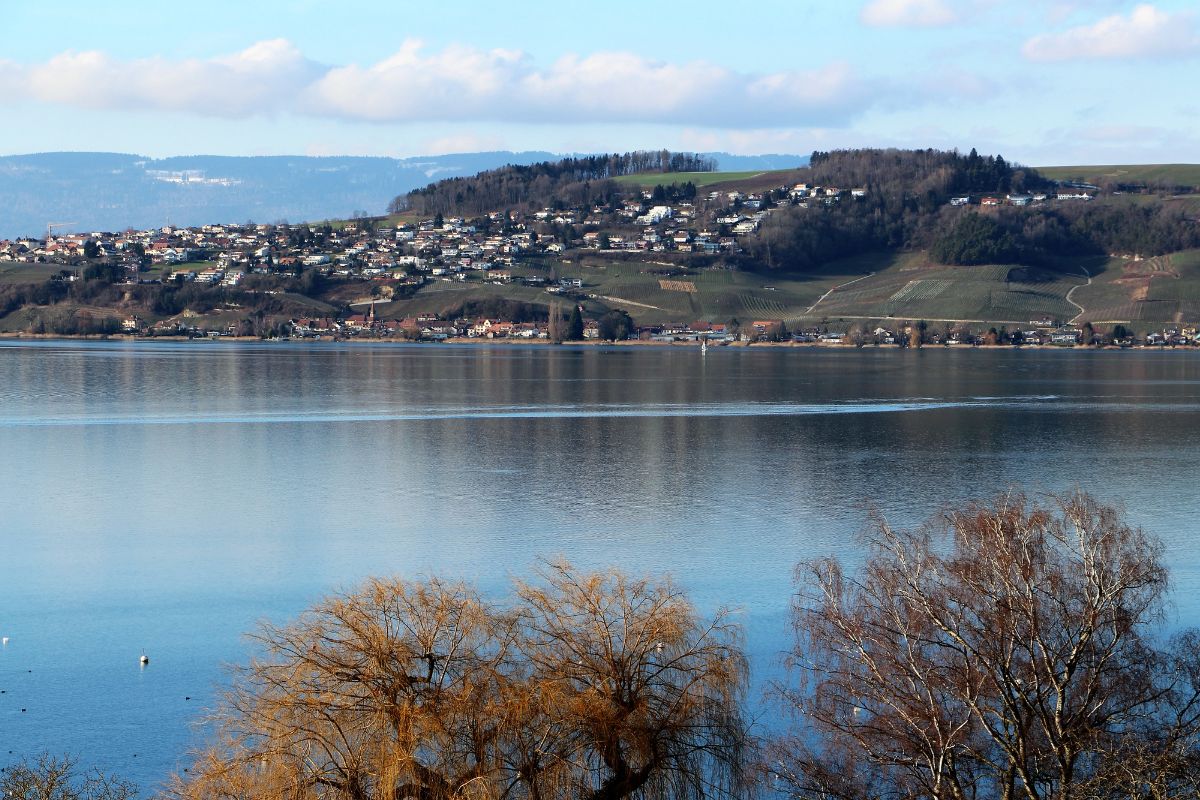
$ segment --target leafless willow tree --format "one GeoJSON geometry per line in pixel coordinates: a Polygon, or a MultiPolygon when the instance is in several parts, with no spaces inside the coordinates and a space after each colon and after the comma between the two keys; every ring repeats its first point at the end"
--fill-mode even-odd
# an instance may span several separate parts
{"type": "Polygon", "coordinates": [[[521,645],[547,718],[555,722],[555,759],[567,767],[566,796],[605,800],[632,796],[683,799],[732,796],[745,788],[741,773],[747,729],[740,710],[748,672],[738,629],[723,612],[703,622],[685,595],[668,580],[634,579],[618,571],[582,574],[561,562],[543,570],[537,583],[517,583],[523,619],[521,645]]]}
{"type": "Polygon", "coordinates": [[[0,768],[0,796],[6,800],[131,800],[138,795],[137,788],[132,784],[99,771],[84,772],[79,770],[76,759],[44,754],[39,756],[22,760],[14,764],[0,768]]]}
{"type": "Polygon", "coordinates": [[[241,671],[220,720],[221,740],[200,756],[189,774],[176,782],[173,792],[180,799],[260,798],[375,800],[474,798],[587,798],[731,796],[741,790],[741,747],[747,733],[739,711],[747,673],[736,628],[721,614],[706,622],[669,581],[634,580],[618,572],[585,573],[558,562],[544,568],[535,581],[519,583],[512,603],[490,604],[468,585],[441,581],[371,580],[360,591],[326,601],[286,627],[264,626],[257,636],[265,655],[241,671]]]}
{"type": "Polygon", "coordinates": [[[1189,631],[1166,643],[1159,638],[1167,581],[1159,544],[1124,521],[1119,511],[1076,493],[1040,505],[1016,495],[948,514],[915,531],[899,531],[880,521],[869,535],[869,554],[861,570],[849,575],[835,559],[802,564],[794,618],[797,641],[792,660],[796,682],[782,692],[801,726],[793,735],[777,741],[771,750],[769,770],[793,796],[806,798],[1055,799],[1110,797],[1196,797],[1200,786],[1200,639],[1189,631]]]}

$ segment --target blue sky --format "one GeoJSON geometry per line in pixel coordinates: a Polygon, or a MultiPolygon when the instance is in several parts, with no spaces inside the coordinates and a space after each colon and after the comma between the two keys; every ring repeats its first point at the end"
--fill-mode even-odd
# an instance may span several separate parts
{"type": "Polygon", "coordinates": [[[0,131],[0,154],[61,150],[108,150],[158,156],[180,154],[338,154],[407,156],[490,149],[592,151],[663,147],[753,154],[862,146],[977,148],[1029,164],[1199,161],[1200,5],[1192,0],[796,0],[566,3],[529,0],[520,3],[210,0],[201,3],[4,0],[5,35],[0,38],[0,103],[10,118],[0,131]]]}

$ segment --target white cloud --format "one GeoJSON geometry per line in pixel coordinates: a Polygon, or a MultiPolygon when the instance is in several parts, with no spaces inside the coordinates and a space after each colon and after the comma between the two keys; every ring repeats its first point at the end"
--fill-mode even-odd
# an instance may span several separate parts
{"type": "Polygon", "coordinates": [[[304,106],[313,113],[370,121],[434,121],[483,120],[497,122],[567,123],[612,122],[703,124],[717,127],[746,124],[783,125],[832,117],[845,118],[874,93],[845,63],[835,63],[810,71],[791,71],[763,74],[739,73],[709,62],[674,63],[653,61],[628,52],[602,52],[584,56],[568,54],[546,68],[538,67],[527,54],[504,50],[483,51],[459,46],[427,54],[420,42],[410,41],[394,56],[371,66],[350,65],[333,69],[312,86],[304,106]]]}
{"type": "Polygon", "coordinates": [[[739,72],[708,61],[666,63],[623,51],[564,56],[549,66],[538,65],[527,53],[511,50],[484,50],[457,45],[430,52],[417,40],[406,41],[395,54],[375,63],[326,66],[310,60],[287,40],[263,41],[233,55],[214,58],[173,60],[161,57],[121,62],[100,51],[66,52],[34,66],[0,61],[0,103],[30,100],[83,109],[185,112],[210,117],[243,118],[272,113],[295,113],[321,119],[394,123],[436,122],[585,123],[603,122],[775,127],[802,124],[839,124],[895,90],[863,79],[846,63],[836,62],[813,69],[758,73],[739,72]]]}
{"type": "Polygon", "coordinates": [[[860,18],[863,23],[875,27],[938,27],[953,24],[960,20],[960,14],[945,0],[871,0],[861,11],[860,18]]]}
{"type": "Polygon", "coordinates": [[[1200,52],[1200,36],[1196,32],[1194,15],[1188,12],[1170,13],[1161,10],[1150,4],[1142,4],[1135,7],[1128,16],[1118,14],[1106,17],[1093,24],[1076,27],[1060,33],[1044,34],[1033,37],[1024,44],[1023,53],[1027,58],[1037,61],[1061,61],[1081,59],[1118,59],[1144,57],[1168,57],[1200,52]]]}
{"type": "Polygon", "coordinates": [[[758,129],[717,131],[688,129],[680,132],[677,148],[699,152],[726,152],[737,155],[748,155],[768,153],[786,153],[805,154],[817,150],[841,146],[847,135],[847,129],[800,128],[796,129],[758,129]]]}
{"type": "Polygon", "coordinates": [[[305,58],[293,45],[283,39],[260,42],[234,55],[205,60],[195,59],[172,61],[160,57],[124,62],[116,61],[100,51],[65,52],[40,65],[18,68],[18,79],[0,82],[0,92],[20,92],[33,99],[87,109],[181,111],[191,111],[210,116],[237,117],[285,108],[290,91],[319,75],[323,68],[305,58]]]}

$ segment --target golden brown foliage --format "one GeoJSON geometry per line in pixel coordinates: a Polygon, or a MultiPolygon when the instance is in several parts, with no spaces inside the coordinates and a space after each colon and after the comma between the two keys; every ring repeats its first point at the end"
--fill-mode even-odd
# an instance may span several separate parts
{"type": "Polygon", "coordinates": [[[221,718],[221,738],[174,787],[175,796],[192,800],[228,798],[344,798],[351,800],[482,798],[590,798],[723,796],[741,791],[741,747],[746,734],[739,707],[747,677],[737,629],[723,614],[705,622],[670,581],[635,580],[617,571],[584,573],[563,562],[542,569],[536,581],[517,583],[514,603],[490,604],[468,585],[437,580],[375,579],[356,592],[326,601],[287,627],[264,626],[257,636],[265,655],[241,671],[221,718]]]}

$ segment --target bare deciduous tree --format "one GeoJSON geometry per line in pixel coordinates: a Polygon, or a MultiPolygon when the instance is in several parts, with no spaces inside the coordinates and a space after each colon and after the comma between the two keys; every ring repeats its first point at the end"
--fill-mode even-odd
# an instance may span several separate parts
{"type": "Polygon", "coordinates": [[[896,531],[881,520],[869,536],[870,552],[861,572],[851,576],[833,559],[800,566],[801,589],[794,612],[797,642],[793,660],[798,682],[783,693],[806,727],[773,745],[770,770],[795,796],[831,798],[1023,798],[1029,800],[1111,796],[1168,797],[1195,780],[1196,737],[1200,727],[1200,656],[1195,635],[1186,633],[1167,646],[1157,639],[1167,581],[1158,543],[1125,523],[1119,512],[1079,493],[1040,506],[1015,495],[953,513],[916,531],[896,531]]]}
{"type": "Polygon", "coordinates": [[[132,784],[105,774],[98,770],[87,773],[79,772],[75,759],[44,754],[0,769],[0,796],[8,800],[130,800],[138,795],[136,787],[132,784]]]}
{"type": "Polygon", "coordinates": [[[714,796],[739,792],[745,728],[739,710],[747,675],[736,628],[722,615],[705,623],[670,581],[633,580],[618,572],[583,573],[563,562],[547,566],[535,582],[518,584],[514,603],[490,604],[468,585],[439,581],[372,580],[360,591],[324,602],[289,627],[264,626],[258,636],[266,655],[242,670],[221,719],[222,740],[200,756],[190,775],[174,784],[175,795],[193,800],[243,797],[448,800],[452,798],[593,798],[714,796]]]}

